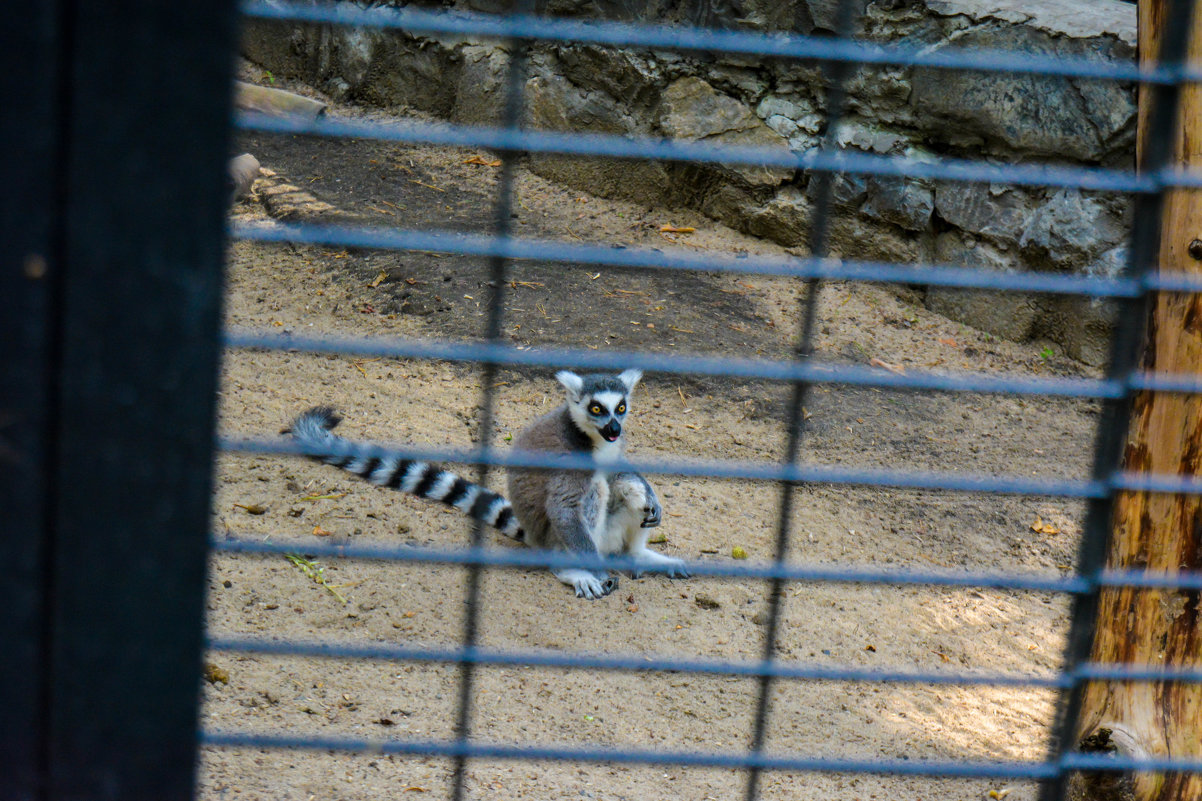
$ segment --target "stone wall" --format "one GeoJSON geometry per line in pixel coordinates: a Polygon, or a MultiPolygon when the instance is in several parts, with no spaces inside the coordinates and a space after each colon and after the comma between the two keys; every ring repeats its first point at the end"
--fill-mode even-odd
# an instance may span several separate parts
{"type": "MultiPolygon", "coordinates": [[[[772,59],[621,50],[594,46],[540,44],[532,54],[526,117],[534,129],[588,131],[804,150],[817,147],[825,122],[826,83],[817,64],[772,59]]],[[[847,149],[925,159],[947,157],[983,159],[996,163],[1050,163],[1128,167],[1133,163],[1136,106],[1133,87],[1109,82],[894,67],[860,67],[853,72],[839,142],[847,149]]],[[[994,270],[1036,270],[1111,276],[1123,263],[1130,199],[1072,190],[954,184],[903,178],[838,176],[834,185],[833,252],[846,258],[969,265],[994,270]]],[[[494,125],[499,117],[506,55],[496,44],[375,31],[254,22],[245,33],[244,55],[280,75],[299,78],[341,99],[374,106],[415,108],[457,122],[494,125]]],[[[1108,62],[1134,59],[1135,6],[1114,0],[856,0],[856,32],[867,41],[914,43],[935,50],[963,47],[997,49],[1023,54],[1080,55],[1108,62]]],[[[540,156],[531,165],[543,175],[600,195],[695,208],[730,226],[792,246],[804,244],[814,188],[806,172],[738,166],[677,165],[540,156]]],[[[1110,304],[1084,299],[929,288],[924,295],[931,309],[1008,339],[1048,336],[1073,355],[1095,364],[1105,359],[1110,304]]],[[[824,34],[832,28],[836,0],[694,0],[635,3],[622,0],[544,0],[539,9],[550,14],[824,34]]],[[[475,11],[497,11],[505,0],[456,0],[456,5],[475,11]]]]}

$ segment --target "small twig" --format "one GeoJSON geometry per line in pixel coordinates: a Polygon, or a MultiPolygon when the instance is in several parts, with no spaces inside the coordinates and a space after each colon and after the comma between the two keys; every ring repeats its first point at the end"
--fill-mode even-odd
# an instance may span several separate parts
{"type": "Polygon", "coordinates": [[[324,568],[296,554],[284,554],[286,558],[306,575],[310,579],[324,588],[342,604],[347,604],[348,600],[329,584],[324,577],[324,568]]]}

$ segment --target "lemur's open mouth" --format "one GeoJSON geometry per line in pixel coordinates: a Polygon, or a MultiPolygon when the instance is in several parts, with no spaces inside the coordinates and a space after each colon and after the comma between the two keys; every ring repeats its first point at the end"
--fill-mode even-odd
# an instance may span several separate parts
{"type": "Polygon", "coordinates": [[[601,431],[603,438],[610,442],[616,441],[619,437],[621,433],[609,433],[601,431]]]}

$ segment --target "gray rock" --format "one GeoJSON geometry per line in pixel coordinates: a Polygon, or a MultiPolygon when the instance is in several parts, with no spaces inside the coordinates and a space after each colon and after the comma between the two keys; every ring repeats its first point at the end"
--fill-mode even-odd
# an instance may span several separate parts
{"type": "Polygon", "coordinates": [[[1110,279],[1116,278],[1124,274],[1128,269],[1130,254],[1129,248],[1125,245],[1120,245],[1105,252],[1086,267],[1084,271],[1087,275],[1110,279]]]}
{"type": "Polygon", "coordinates": [[[753,211],[748,222],[748,231],[754,235],[764,237],[788,246],[796,246],[805,242],[811,216],[810,204],[802,192],[796,186],[786,186],[781,188],[773,198],[753,211]]]}
{"type": "Polygon", "coordinates": [[[539,130],[578,132],[596,132],[612,134],[627,134],[636,131],[636,123],[624,111],[614,99],[603,93],[584,89],[555,74],[545,73],[532,77],[526,84],[526,104],[528,125],[539,130]]]}
{"type": "Polygon", "coordinates": [[[322,60],[328,63],[328,68],[336,73],[353,89],[362,85],[366,79],[374,59],[376,45],[382,41],[379,32],[370,29],[358,28],[338,28],[333,30],[333,38],[327,49],[327,56],[322,60]]]}
{"type": "Polygon", "coordinates": [[[836,138],[840,147],[846,148],[850,147],[863,151],[884,154],[904,146],[906,141],[903,135],[882,128],[868,123],[861,119],[851,119],[843,122],[839,127],[836,138]]]}
{"type": "Polygon", "coordinates": [[[711,86],[700,78],[690,77],[673,82],[664,92],[660,106],[659,128],[671,138],[693,141],[719,138],[731,134],[741,134],[764,126],[746,106],[733,98],[719,93],[711,86]]]}
{"type": "Polygon", "coordinates": [[[795,136],[799,133],[799,126],[791,119],[787,117],[779,115],[774,115],[769,117],[765,120],[765,124],[771,129],[783,137],[790,140],[789,144],[792,146],[791,138],[795,136]]]}
{"type": "MultiPolygon", "coordinates": [[[[1119,306],[1111,299],[1062,296],[1049,301],[1049,314],[1042,333],[1062,345],[1069,356],[1096,366],[1106,366],[1110,356],[1110,343],[1113,325],[1119,306]]],[[[1123,274],[1128,267],[1129,250],[1124,244],[1107,251],[1084,268],[1084,273],[1095,277],[1114,278],[1123,274]]]]}
{"type": "MultiPolygon", "coordinates": [[[[851,173],[836,173],[831,176],[830,201],[832,205],[838,208],[858,208],[868,196],[868,180],[867,176],[851,173]]],[[[816,173],[811,175],[806,188],[807,199],[812,203],[816,202],[819,189],[819,177],[816,173]]]]}
{"type": "Polygon", "coordinates": [[[1041,333],[1061,345],[1067,355],[1095,366],[1104,366],[1109,362],[1111,337],[1118,304],[1109,299],[1062,296],[1049,301],[1049,311],[1041,333]]]}
{"type": "MultiPolygon", "coordinates": [[[[658,127],[668,137],[685,141],[702,141],[713,144],[788,149],[787,140],[764,124],[751,109],[736,99],[720,93],[700,78],[691,77],[675,81],[663,93],[659,110],[658,127]]],[[[792,170],[744,165],[732,165],[723,169],[753,186],[774,187],[793,176],[792,170]]]]}
{"type": "MultiPolygon", "coordinates": [[[[354,88],[354,97],[365,104],[387,107],[408,106],[445,118],[450,116],[455,102],[454,94],[458,81],[460,60],[457,52],[451,48],[429,43],[400,32],[380,32],[372,44],[370,64],[361,79],[355,80],[347,67],[343,66],[343,76],[354,88]]],[[[340,53],[337,63],[342,64],[340,53]]]]}
{"type": "MultiPolygon", "coordinates": [[[[526,84],[527,123],[532,129],[558,131],[588,131],[612,134],[629,134],[635,130],[636,122],[626,115],[615,100],[605,93],[585,90],[555,74],[542,74],[531,78],[526,84]]],[[[530,167],[540,175],[604,197],[624,197],[650,204],[665,203],[670,182],[666,166],[657,162],[531,155],[530,167]]]]}
{"type": "Polygon", "coordinates": [[[750,220],[761,205],[757,198],[741,187],[731,182],[715,181],[708,183],[704,181],[694,182],[680,181],[682,191],[686,191],[695,186],[701,187],[696,193],[697,199],[690,205],[697,205],[704,214],[737,230],[748,230],[750,220]]]}
{"type": "Polygon", "coordinates": [[[1049,3],[1042,0],[925,0],[925,5],[933,14],[963,16],[975,23],[991,22],[996,20],[1025,25],[1053,36],[1078,39],[1096,39],[1114,41],[1134,48],[1137,33],[1134,8],[1120,0],[1095,0],[1049,3]]]}
{"type": "Polygon", "coordinates": [[[925,183],[899,178],[881,176],[869,178],[867,184],[867,200],[862,208],[863,213],[871,218],[896,225],[906,230],[917,232],[928,229],[934,208],[933,192],[925,183]]]}
{"type": "Polygon", "coordinates": [[[836,211],[830,222],[828,241],[828,252],[835,256],[854,260],[904,263],[917,261],[921,254],[921,241],[909,232],[901,232],[893,225],[881,223],[857,214],[836,211]]]}
{"type": "MultiPolygon", "coordinates": [[[[926,300],[927,307],[940,314],[1004,338],[1021,341],[1030,337],[1041,312],[1035,297],[1027,293],[961,289],[931,286],[928,290],[926,300]]],[[[992,245],[970,236],[949,231],[936,238],[935,252],[937,261],[945,265],[1005,272],[1015,271],[1013,261],[992,245]]]]}
{"type": "Polygon", "coordinates": [[[1084,194],[1075,189],[1061,189],[1037,207],[1020,234],[1019,243],[1026,258],[1051,267],[1083,267],[1104,251],[1117,246],[1126,236],[1126,229],[1120,216],[1098,198],[1084,194]]]}
{"type": "Polygon", "coordinates": [[[339,76],[335,76],[326,82],[324,89],[327,94],[336,101],[344,101],[349,97],[351,90],[351,85],[339,76]]]}
{"type": "Polygon", "coordinates": [[[1033,213],[1031,206],[1032,200],[1019,190],[1000,185],[987,185],[963,183],[938,184],[934,194],[935,210],[943,220],[965,231],[1001,240],[1014,238],[1016,232],[1021,231],[1033,213]]]}
{"type": "MultiPolygon", "coordinates": [[[[1094,89],[1088,104],[1074,81],[1060,78],[927,69],[915,69],[910,102],[916,118],[933,137],[963,136],[965,131],[978,135],[990,144],[1041,155],[1051,155],[1098,162],[1108,153],[1116,132],[1124,126],[1122,111],[1099,114],[1093,111],[1100,104],[1120,111],[1133,107],[1130,90],[1112,83],[1094,89]],[[1098,124],[1106,124],[1108,130],[1100,130],[1098,124]]],[[[1016,56],[1076,54],[1042,31],[1021,26],[974,28],[934,49],[956,48],[1009,50],[1016,56]]]]}
{"type": "Polygon", "coordinates": [[[802,118],[806,114],[811,112],[812,108],[807,104],[800,104],[784,98],[772,95],[768,95],[762,99],[756,108],[757,115],[766,120],[774,116],[781,116],[795,121],[802,118]]]}
{"type": "Polygon", "coordinates": [[[811,26],[807,33],[814,29],[832,32],[837,32],[840,4],[851,3],[852,25],[852,33],[859,29],[861,19],[869,0],[803,0],[807,11],[806,15],[811,26]]]}
{"type": "Polygon", "coordinates": [[[735,56],[723,56],[721,60],[715,63],[700,76],[719,91],[730,95],[749,105],[753,105],[756,98],[764,92],[762,63],[762,59],[753,56],[745,57],[735,56]]]}
{"type": "Polygon", "coordinates": [[[563,75],[577,85],[587,89],[604,92],[627,105],[644,107],[654,104],[663,79],[656,60],[640,51],[589,46],[564,47],[559,53],[559,64],[563,75]]]}
{"type": "Polygon", "coordinates": [[[481,46],[465,46],[461,51],[462,58],[451,118],[458,122],[479,125],[501,125],[505,100],[505,86],[508,57],[505,51],[497,47],[481,46]]]}
{"type": "Polygon", "coordinates": [[[799,0],[700,0],[694,0],[688,23],[708,27],[775,31],[794,29],[799,0]]]}

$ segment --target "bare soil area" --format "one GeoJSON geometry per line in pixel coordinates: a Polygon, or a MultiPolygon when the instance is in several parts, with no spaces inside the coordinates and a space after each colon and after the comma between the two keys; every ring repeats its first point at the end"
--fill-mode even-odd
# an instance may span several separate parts
{"type": "MultiPolygon", "coordinates": [[[[780,279],[517,263],[508,271],[504,332],[514,344],[741,356],[788,357],[799,331],[800,284],[780,279]]],[[[1069,599],[1037,592],[798,583],[787,589],[777,657],[790,663],[908,671],[1050,673],[1059,666],[1069,599]]],[[[809,399],[801,459],[818,464],[1082,478],[1089,468],[1097,405],[1078,400],[894,392],[820,385],[809,399]]],[[[227,324],[308,336],[372,336],[469,341],[482,337],[490,288],[484,260],[463,257],[234,242],[230,247],[227,324]]],[[[1071,571],[1084,505],[1064,499],[809,485],[797,491],[789,553],[795,563],[1061,574],[1071,571]]],[[[494,743],[739,752],[748,748],[758,689],[755,679],[483,666],[476,671],[472,737],[494,743]]],[[[595,603],[579,600],[545,570],[487,570],[481,598],[480,641],[495,648],[753,661],[763,654],[768,587],[758,580],[623,578],[619,592],[595,603]]],[[[956,761],[1040,759],[1045,750],[1055,695],[1036,689],[782,681],[773,684],[767,748],[773,755],[956,761]]],[[[465,569],[338,560],[318,561],[327,589],[283,557],[214,555],[207,610],[210,634],[446,648],[460,644],[465,606],[465,569]]],[[[279,219],[488,232],[498,172],[489,153],[355,141],[244,134],[237,143],[275,173],[231,211],[235,220],[279,219]]],[[[269,437],[311,404],[332,404],[344,414],[343,433],[358,439],[468,448],[476,437],[482,377],[478,366],[230,349],[223,366],[219,427],[225,436],[269,437]]],[[[204,682],[204,727],[287,735],[441,740],[451,737],[457,712],[457,666],[258,656],[213,652],[205,658],[227,679],[204,682]]],[[[213,519],[218,534],[306,545],[331,541],[463,546],[471,534],[460,514],[296,458],[225,454],[218,459],[213,519]]],[[[829,362],[884,363],[897,370],[1087,375],[1086,368],[1046,351],[1047,343],[1004,343],[925,311],[913,291],[837,283],[822,286],[816,357],[829,362]]],[[[784,386],[733,379],[699,379],[649,372],[632,400],[632,458],[779,460],[785,448],[784,386]]],[[[200,766],[201,799],[376,799],[449,797],[450,762],[439,758],[206,748],[200,766]]],[[[705,253],[780,254],[780,247],[725,229],[690,211],[648,208],[592,197],[544,181],[522,169],[513,221],[517,235],[705,253]],[[662,233],[665,224],[696,229],[693,233],[662,233]]],[[[733,770],[481,761],[469,763],[468,797],[480,799],[724,799],[741,797],[747,774],[733,770]]],[[[737,545],[756,563],[772,560],[781,488],[772,483],[652,476],[665,508],[662,551],[692,560],[728,560],[737,545]]],[[[1011,801],[1034,798],[1033,786],[1003,782],[883,776],[767,773],[761,786],[764,799],[979,799],[1008,788],[1011,801]]],[[[550,369],[499,371],[493,443],[499,449],[530,419],[560,402],[550,369]]],[[[515,547],[490,533],[490,546],[515,547]]]]}

